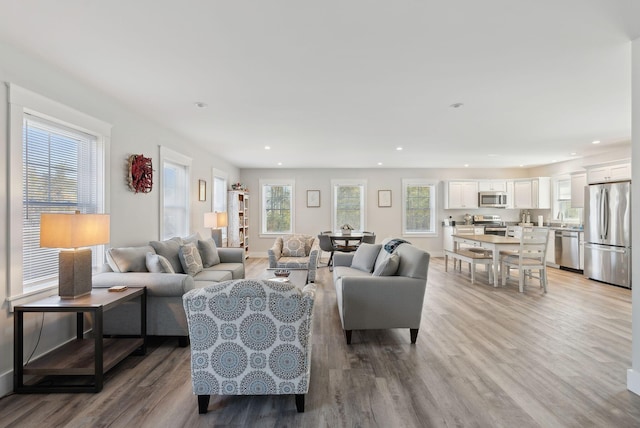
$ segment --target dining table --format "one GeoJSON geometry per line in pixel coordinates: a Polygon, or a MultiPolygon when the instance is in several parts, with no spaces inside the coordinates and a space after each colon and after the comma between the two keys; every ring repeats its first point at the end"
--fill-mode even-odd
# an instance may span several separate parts
{"type": "Polygon", "coordinates": [[[347,252],[350,251],[355,251],[365,235],[364,233],[360,232],[356,232],[344,233],[339,231],[337,232],[331,232],[329,235],[333,245],[339,251],[347,252]],[[355,243],[352,245],[349,243],[351,242],[355,243]]]}
{"type": "Polygon", "coordinates": [[[518,250],[520,246],[520,238],[507,236],[493,235],[459,235],[453,234],[454,251],[458,250],[461,244],[469,245],[478,248],[483,248],[487,250],[491,250],[493,254],[493,284],[495,288],[499,285],[500,251],[518,250]]]}

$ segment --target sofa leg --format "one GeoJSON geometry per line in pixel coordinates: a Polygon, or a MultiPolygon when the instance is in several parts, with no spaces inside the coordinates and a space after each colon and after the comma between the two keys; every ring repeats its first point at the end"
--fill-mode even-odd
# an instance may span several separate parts
{"type": "Polygon", "coordinates": [[[208,410],[208,407],[210,399],[210,395],[198,395],[198,406],[199,414],[206,414],[208,410]]]}
{"type": "Polygon", "coordinates": [[[304,412],[305,400],[305,394],[296,394],[295,397],[296,406],[297,410],[298,413],[302,413],[304,412]]]}
{"type": "Polygon", "coordinates": [[[345,330],[346,342],[347,344],[351,344],[352,330],[345,330]]]}
{"type": "Polygon", "coordinates": [[[188,336],[179,336],[178,339],[178,343],[179,347],[187,347],[189,343],[189,339],[188,336]]]}
{"type": "Polygon", "coordinates": [[[418,332],[419,329],[410,329],[411,343],[414,344],[415,344],[417,340],[418,332]]]}

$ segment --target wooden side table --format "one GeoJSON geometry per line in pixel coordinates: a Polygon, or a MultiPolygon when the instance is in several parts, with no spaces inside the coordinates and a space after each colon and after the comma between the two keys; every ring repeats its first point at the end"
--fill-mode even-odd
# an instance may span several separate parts
{"type": "Polygon", "coordinates": [[[134,352],[144,355],[146,351],[146,288],[129,288],[121,292],[110,292],[106,289],[93,289],[91,294],[74,299],[62,299],[57,295],[26,304],[14,306],[14,389],[16,393],[71,392],[98,392],[102,390],[105,372],[134,352]],[[24,365],[24,316],[25,312],[65,312],[77,314],[77,338],[70,342],[35,360],[24,365]],[[141,308],[141,335],[137,337],[103,338],[103,313],[120,304],[139,297],[141,308]],[[25,384],[24,375],[43,376],[50,376],[53,380],[44,384],[25,384]],[[91,313],[93,323],[93,333],[91,338],[84,338],[84,313],[91,313]],[[66,376],[58,382],[54,383],[56,376],[66,376]],[[75,379],[76,383],[69,383],[69,379],[75,379]]]}

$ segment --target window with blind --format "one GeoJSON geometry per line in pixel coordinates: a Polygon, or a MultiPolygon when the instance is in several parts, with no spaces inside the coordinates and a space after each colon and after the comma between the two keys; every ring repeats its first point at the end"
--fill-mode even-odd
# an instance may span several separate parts
{"type": "Polygon", "coordinates": [[[266,181],[260,180],[261,194],[261,204],[262,208],[261,219],[261,234],[289,234],[293,233],[293,206],[294,182],[289,180],[266,181]]]}
{"type": "Polygon", "coordinates": [[[557,219],[563,218],[563,221],[569,223],[580,223],[582,218],[582,208],[573,208],[571,205],[571,181],[569,176],[562,176],[554,178],[554,218],[557,219]]]}
{"type": "Polygon", "coordinates": [[[436,228],[436,184],[432,182],[418,179],[403,179],[402,209],[403,221],[403,235],[434,235],[437,233],[436,228]]]}
{"type": "Polygon", "coordinates": [[[190,171],[192,159],[165,147],[161,146],[160,151],[161,155],[162,173],[162,179],[161,183],[162,191],[162,199],[161,228],[160,233],[161,239],[168,239],[174,237],[183,237],[189,234],[190,225],[189,221],[190,217],[190,171]]]}
{"type": "Polygon", "coordinates": [[[340,229],[343,225],[348,224],[356,231],[361,231],[365,230],[365,205],[366,181],[332,180],[333,198],[332,196],[333,206],[333,226],[334,230],[340,229]]]}
{"type": "MultiPolygon", "coordinates": [[[[27,288],[38,284],[58,281],[58,249],[40,248],[39,244],[40,224],[40,214],[46,212],[65,212],[98,213],[98,187],[99,183],[98,172],[98,151],[97,137],[73,129],[26,113],[23,120],[23,184],[23,208],[22,249],[23,257],[23,286],[27,288]]],[[[93,251],[95,267],[100,252],[93,251]]]]}

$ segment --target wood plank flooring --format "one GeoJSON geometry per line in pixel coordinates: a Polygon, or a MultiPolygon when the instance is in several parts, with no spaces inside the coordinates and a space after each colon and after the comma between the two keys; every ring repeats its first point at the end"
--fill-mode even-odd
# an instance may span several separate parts
{"type": "MultiPolygon", "coordinates": [[[[146,357],[131,356],[107,374],[104,390],[98,394],[62,394],[12,395],[0,399],[0,427],[62,426],[67,427],[504,427],[640,427],[640,397],[626,390],[626,371],[631,365],[631,291],[590,281],[577,274],[549,268],[549,294],[542,295],[537,285],[529,285],[524,294],[518,293],[516,281],[501,289],[488,286],[486,273],[480,271],[473,286],[467,272],[444,272],[443,258],[431,260],[421,328],[416,345],[410,345],[409,330],[354,331],[352,345],[346,345],[337,310],[331,275],[326,266],[319,269],[316,311],[314,316],[312,372],[305,413],[297,414],[293,396],[213,396],[206,416],[197,414],[197,401],[191,390],[188,348],[179,348],[175,340],[153,340],[146,357]]],[[[266,265],[266,259],[248,259],[248,277],[257,277],[266,265]]]]}

